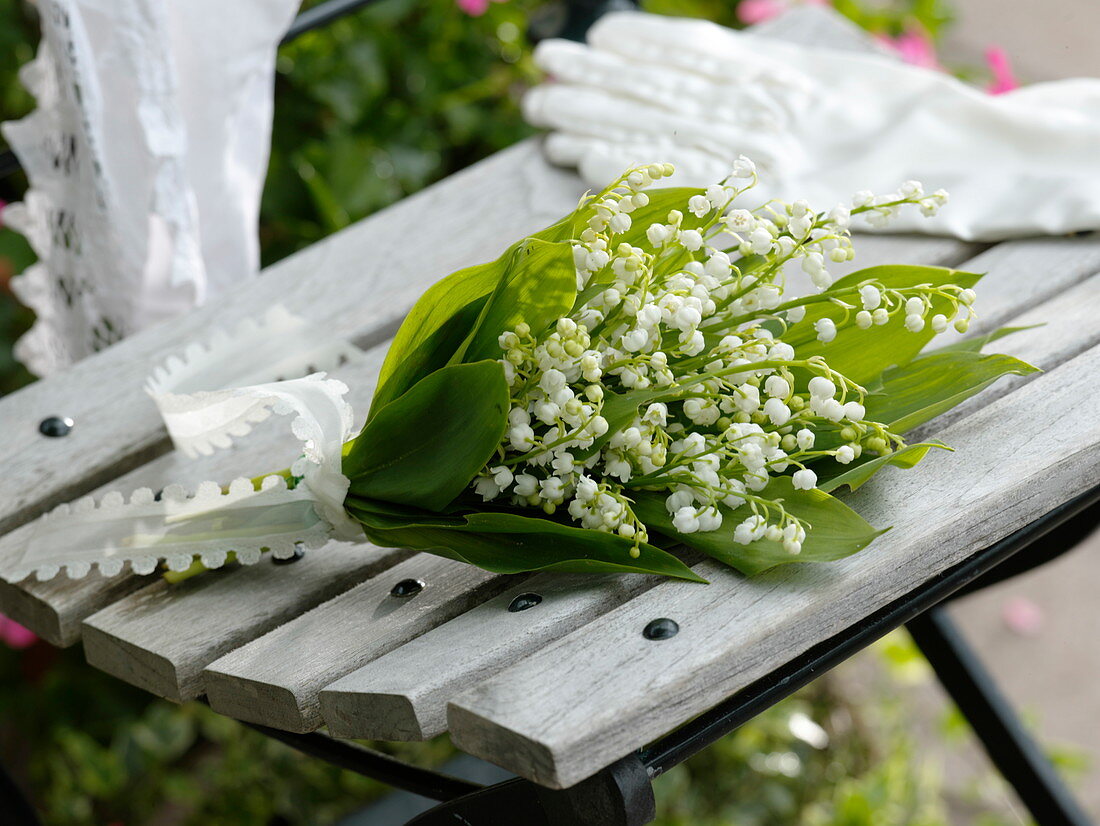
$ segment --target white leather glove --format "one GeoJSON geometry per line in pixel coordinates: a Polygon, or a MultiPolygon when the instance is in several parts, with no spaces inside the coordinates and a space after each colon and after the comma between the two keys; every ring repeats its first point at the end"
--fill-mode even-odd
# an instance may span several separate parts
{"type": "Polygon", "coordinates": [[[576,166],[589,185],[600,188],[631,164],[670,160],[679,170],[672,183],[701,186],[723,179],[741,153],[756,161],[761,177],[753,196],[807,200],[820,209],[851,198],[854,191],[889,192],[909,178],[950,191],[951,203],[933,218],[903,213],[890,223],[890,229],[950,235],[969,240],[993,240],[1040,233],[1055,234],[1100,228],[1100,79],[1079,79],[1040,84],[992,97],[941,73],[906,65],[883,56],[795,45],[697,20],[628,12],[605,15],[589,32],[587,46],[557,39],[540,43],[534,57],[552,79],[529,92],[523,104],[529,122],[552,130],[545,147],[553,163],[576,166]]]}

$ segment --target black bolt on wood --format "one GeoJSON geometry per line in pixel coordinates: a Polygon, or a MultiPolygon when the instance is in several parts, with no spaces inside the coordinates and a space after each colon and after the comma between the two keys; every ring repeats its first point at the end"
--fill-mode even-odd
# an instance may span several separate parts
{"type": "Polygon", "coordinates": [[[419,580],[410,578],[399,581],[391,590],[391,595],[395,597],[404,598],[410,597],[418,593],[423,589],[425,584],[419,580]]]}
{"type": "Polygon", "coordinates": [[[542,599],[541,595],[534,593],[523,593],[515,597],[508,606],[508,611],[514,613],[526,610],[533,607],[541,603],[542,599]]]}
{"type": "Polygon", "coordinates": [[[63,437],[69,434],[74,425],[74,421],[70,417],[50,416],[41,421],[38,428],[40,433],[48,437],[55,438],[63,437]]]}
{"type": "Polygon", "coordinates": [[[293,563],[303,558],[305,554],[305,550],[301,543],[296,543],[293,553],[291,556],[281,558],[272,555],[272,562],[277,565],[285,565],[293,563]]]}
{"type": "Polygon", "coordinates": [[[645,638],[651,640],[663,640],[668,639],[674,636],[678,633],[679,629],[678,623],[671,619],[667,618],[657,618],[648,623],[643,632],[645,638]]]}

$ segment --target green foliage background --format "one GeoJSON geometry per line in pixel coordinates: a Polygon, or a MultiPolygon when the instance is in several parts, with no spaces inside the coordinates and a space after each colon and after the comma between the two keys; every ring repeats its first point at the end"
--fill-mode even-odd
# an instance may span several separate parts
{"type": "MultiPolygon", "coordinates": [[[[374,6],[295,40],[279,52],[273,147],[260,227],[263,261],[267,265],[531,134],[519,115],[518,97],[536,77],[526,36],[529,17],[545,4],[532,0],[492,3],[484,17],[468,18],[449,0],[383,0],[374,6]]],[[[58,652],[40,642],[24,652],[0,647],[0,761],[34,792],[36,802],[50,826],[121,824],[324,824],[384,793],[379,784],[305,758],[194,703],[181,708],[146,695],[84,665],[80,650],[58,652]]],[[[657,782],[661,826],[745,826],[804,823],[810,826],[921,826],[944,823],[937,777],[912,768],[912,747],[899,706],[888,699],[859,711],[876,736],[851,723],[856,710],[820,681],[657,782]],[[806,713],[830,731],[831,747],[818,750],[791,734],[789,720],[796,710],[806,713]]],[[[38,37],[33,12],[23,1],[0,4],[0,121],[21,117],[33,106],[15,74],[32,57],[38,37]]],[[[0,231],[0,396],[32,379],[11,357],[11,345],[32,319],[7,291],[7,280],[34,260],[22,237],[6,229],[0,231]]],[[[934,34],[948,16],[939,0],[901,0],[869,12],[852,0],[837,0],[837,8],[871,29],[896,34],[916,20],[934,34]]],[[[723,0],[647,0],[652,11],[700,16],[735,25],[734,3],[723,0]]],[[[422,765],[438,765],[453,753],[445,739],[428,744],[388,748],[422,765]]],[[[0,181],[0,199],[18,200],[27,183],[18,174],[0,181]]]]}

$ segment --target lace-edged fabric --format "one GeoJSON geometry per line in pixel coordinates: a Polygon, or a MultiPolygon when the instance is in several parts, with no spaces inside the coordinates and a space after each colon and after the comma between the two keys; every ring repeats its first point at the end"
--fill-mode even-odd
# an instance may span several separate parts
{"type": "Polygon", "coordinates": [[[22,162],[31,186],[22,203],[9,205],[3,216],[6,224],[26,236],[39,261],[11,282],[14,293],[38,315],[34,328],[16,344],[16,356],[38,375],[48,374],[131,333],[132,290],[108,289],[100,283],[106,263],[112,261],[119,278],[136,270],[140,252],[125,247],[116,196],[108,179],[109,164],[103,149],[104,94],[91,63],[91,46],[79,16],[69,0],[47,0],[40,4],[43,39],[35,59],[21,69],[20,79],[36,99],[37,109],[21,121],[4,124],[3,133],[22,162]]]}
{"type": "Polygon", "coordinates": [[[47,375],[119,340],[142,326],[193,305],[202,297],[205,270],[198,249],[194,200],[184,180],[186,142],[174,98],[176,92],[172,68],[163,52],[158,56],[154,45],[165,38],[163,17],[144,12],[134,0],[94,6],[74,0],[45,0],[40,5],[43,39],[36,58],[21,71],[21,79],[37,100],[37,109],[21,121],[4,124],[4,133],[25,168],[31,186],[24,201],[6,208],[4,222],[26,235],[39,261],[13,281],[13,290],[37,315],[36,325],[16,346],[16,356],[37,374],[47,375]]]}
{"type": "Polygon", "coordinates": [[[300,336],[310,336],[310,325],[277,306],[260,322],[246,322],[231,334],[217,334],[208,345],[192,345],[183,355],[170,357],[146,384],[175,445],[188,456],[207,455],[249,435],[255,424],[274,416],[290,417],[289,432],[301,445],[302,454],[289,470],[293,486],[281,475],[266,476],[258,486],[245,477],[224,486],[214,481],[201,482],[193,492],[169,484],[158,498],[146,487],[127,495],[110,491],[97,502],[90,497],[60,506],[34,523],[27,545],[9,575],[19,580],[35,572],[40,579],[52,578],[63,568],[72,579],[84,576],[95,567],[105,575],[117,574],[127,562],[136,573],[150,573],[163,560],[171,570],[185,570],[196,556],[209,568],[222,566],[231,550],[239,562],[252,565],[268,549],[277,557],[291,555],[297,546],[318,546],[331,537],[347,540],[361,538],[362,530],[344,511],[343,504],[350,482],[342,472],[342,447],[351,434],[354,414],[345,399],[348,386],[319,372],[301,378],[235,387],[224,385],[234,377],[270,378],[297,373],[307,366],[335,365],[357,352],[349,344],[317,344],[294,352],[300,336]]]}
{"type": "Polygon", "coordinates": [[[95,566],[103,576],[117,575],[128,562],[135,573],[150,574],[162,560],[170,570],[186,570],[197,556],[208,569],[223,566],[231,550],[240,564],[255,564],[268,549],[277,557],[290,557],[298,546],[318,547],[330,537],[329,527],[317,513],[307,488],[290,490],[281,476],[266,477],[259,492],[247,478],[235,479],[224,493],[216,482],[203,482],[192,494],[175,485],[165,488],[158,500],[150,488],[139,488],[127,499],[119,492],[108,493],[98,503],[89,497],[61,506],[38,520],[23,557],[11,573],[16,582],[34,573],[40,580],[52,579],[64,568],[69,578],[83,578],[95,566]]]}
{"type": "Polygon", "coordinates": [[[256,226],[270,133],[275,47],[299,0],[238,0],[229,6],[204,0],[172,5],[149,0],[39,0],[43,38],[36,57],[21,70],[21,79],[38,107],[24,119],[3,124],[3,133],[26,171],[30,186],[23,202],[4,209],[3,221],[27,237],[39,261],[12,281],[13,292],[38,316],[34,327],[17,343],[16,356],[39,376],[54,372],[158,321],[186,311],[259,271],[256,226]]]}

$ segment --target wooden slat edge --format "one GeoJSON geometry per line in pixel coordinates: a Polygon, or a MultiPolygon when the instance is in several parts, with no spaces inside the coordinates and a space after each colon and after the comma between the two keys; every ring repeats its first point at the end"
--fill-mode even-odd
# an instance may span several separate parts
{"type": "Polygon", "coordinates": [[[209,703],[214,710],[234,718],[290,731],[303,732],[313,730],[321,724],[318,695],[322,687],[499,593],[517,579],[489,573],[467,564],[422,553],[323,604],[215,661],[203,672],[209,703]],[[395,583],[408,579],[424,582],[424,588],[416,595],[402,598],[390,594],[395,583]]]}
{"type": "Polygon", "coordinates": [[[265,559],[255,565],[207,574],[176,586],[160,581],[92,615],[82,626],[86,661],[97,668],[156,695],[178,702],[194,699],[205,692],[201,671],[213,661],[339,594],[409,558],[411,552],[369,545],[332,542],[321,548],[309,551],[290,568],[265,559]]]}
{"type": "Polygon", "coordinates": [[[605,576],[543,575],[515,585],[497,596],[332,683],[320,692],[321,713],[329,733],[335,737],[389,740],[426,740],[446,731],[446,701],[455,694],[548,643],[552,642],[656,584],[659,578],[635,575],[605,576]],[[541,601],[526,610],[509,612],[512,600],[533,594],[541,601]]]}

